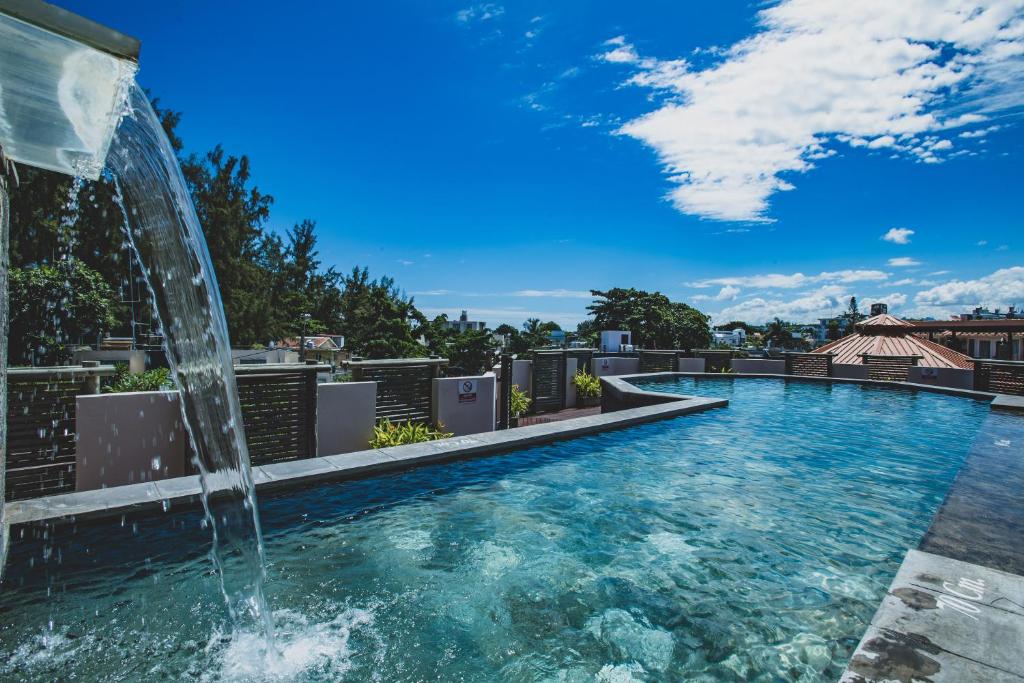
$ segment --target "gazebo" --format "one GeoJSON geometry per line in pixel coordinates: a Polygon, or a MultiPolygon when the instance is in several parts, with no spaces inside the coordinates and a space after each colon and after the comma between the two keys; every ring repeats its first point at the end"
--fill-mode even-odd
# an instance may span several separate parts
{"type": "Polygon", "coordinates": [[[913,334],[918,331],[915,324],[888,314],[881,314],[867,319],[857,324],[855,333],[831,342],[813,351],[820,354],[832,354],[832,364],[867,365],[869,378],[905,382],[910,366],[969,370],[973,369],[974,363],[970,357],[913,334]]]}

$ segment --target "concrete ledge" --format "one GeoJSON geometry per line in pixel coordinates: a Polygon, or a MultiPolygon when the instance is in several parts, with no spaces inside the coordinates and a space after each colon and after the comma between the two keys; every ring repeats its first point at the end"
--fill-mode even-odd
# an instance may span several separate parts
{"type": "Polygon", "coordinates": [[[679,377],[714,379],[739,379],[748,378],[831,383],[845,383],[923,391],[989,401],[999,399],[1006,402],[1005,406],[1015,405],[1018,400],[1024,405],[1024,397],[1019,397],[965,389],[907,382],[886,381],[837,377],[826,377],[780,374],[748,373],[697,373],[683,372],[669,373],[658,373],[620,376],[614,379],[666,381],[670,381],[679,377]]]}
{"type": "Polygon", "coordinates": [[[1024,681],[1024,659],[1019,654],[1024,638],[1024,577],[1018,576],[911,549],[907,554],[882,603],[849,663],[842,681],[850,683],[897,680],[904,681],[1024,681]]]}
{"type": "MultiPolygon", "coordinates": [[[[727,400],[659,394],[668,402],[628,410],[506,430],[416,444],[299,460],[254,467],[252,473],[257,492],[357,478],[404,470],[422,465],[498,454],[523,448],[627,427],[729,405],[727,400]]],[[[5,520],[13,527],[28,524],[93,519],[139,513],[151,513],[170,507],[199,506],[202,490],[199,475],[12,502],[5,506],[5,520]]]]}

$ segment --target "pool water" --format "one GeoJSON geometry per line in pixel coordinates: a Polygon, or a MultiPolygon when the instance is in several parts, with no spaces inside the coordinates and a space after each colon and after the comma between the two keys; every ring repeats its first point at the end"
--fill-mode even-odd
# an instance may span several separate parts
{"type": "Polygon", "coordinates": [[[255,634],[230,633],[198,514],[173,510],[151,518],[57,530],[45,540],[15,542],[0,600],[0,679],[140,680],[615,681],[812,681],[837,679],[907,550],[921,538],[989,410],[985,403],[928,393],[821,383],[716,379],[652,384],[644,388],[731,399],[727,408],[503,455],[260,498],[270,561],[267,593],[278,625],[279,655],[267,661],[255,634]]]}

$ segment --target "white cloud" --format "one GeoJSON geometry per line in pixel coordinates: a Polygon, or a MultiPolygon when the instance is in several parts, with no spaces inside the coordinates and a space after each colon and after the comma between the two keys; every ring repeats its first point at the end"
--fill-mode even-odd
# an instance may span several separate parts
{"type": "Polygon", "coordinates": [[[456,20],[462,23],[467,24],[476,21],[486,21],[502,16],[505,11],[503,6],[492,3],[481,3],[463,9],[456,12],[456,20]]]}
{"type": "Polygon", "coordinates": [[[412,296],[443,296],[447,295],[452,294],[452,290],[442,289],[431,289],[433,290],[416,291],[412,292],[412,296]]]}
{"type": "Polygon", "coordinates": [[[652,147],[675,186],[669,197],[680,212],[717,220],[768,221],[769,198],[776,192],[793,189],[792,174],[808,172],[838,142],[869,148],[883,148],[925,163],[937,163],[953,144],[945,137],[951,129],[985,121],[990,114],[1024,105],[1024,0],[784,0],[758,13],[759,32],[727,49],[720,61],[700,71],[684,60],[665,61],[641,56],[623,35],[608,41],[601,59],[635,69],[628,83],[653,89],[667,96],[658,109],[624,124],[619,131],[652,147]]]}
{"type": "Polygon", "coordinates": [[[985,240],[981,240],[977,242],[977,246],[981,246],[982,247],[987,245],[989,241],[985,240]]]}
{"type": "Polygon", "coordinates": [[[892,286],[904,286],[914,284],[914,279],[910,278],[906,278],[891,282],[892,286]]]}
{"type": "Polygon", "coordinates": [[[692,297],[694,301],[719,301],[734,300],[741,291],[740,288],[730,285],[726,285],[720,289],[719,293],[715,296],[699,295],[692,297]]]}
{"type": "Polygon", "coordinates": [[[887,262],[889,266],[896,267],[905,267],[918,266],[921,262],[909,257],[897,257],[895,258],[890,258],[887,262]]]}
{"type": "Polygon", "coordinates": [[[414,264],[415,262],[410,260],[402,259],[398,259],[396,262],[403,266],[409,266],[414,264]]]}
{"type": "Polygon", "coordinates": [[[967,131],[960,133],[958,137],[970,139],[975,138],[981,138],[986,136],[990,133],[998,130],[1003,126],[993,125],[980,129],[967,131]]]}
{"type": "Polygon", "coordinates": [[[817,318],[831,317],[847,309],[850,296],[856,296],[865,310],[870,303],[887,303],[893,310],[906,304],[908,298],[905,294],[896,292],[885,295],[873,295],[864,296],[839,285],[825,285],[815,290],[804,292],[792,299],[766,294],[741,301],[725,308],[713,316],[717,320],[742,320],[755,324],[760,324],[778,317],[791,322],[805,323],[816,322],[817,318]]]}
{"type": "Polygon", "coordinates": [[[715,286],[724,286],[758,288],[776,288],[789,289],[819,283],[831,282],[836,283],[848,283],[864,281],[881,281],[888,278],[888,273],[877,270],[850,269],[838,271],[824,271],[816,275],[806,275],[802,273],[782,274],[760,274],[748,276],[735,276],[707,279],[685,284],[697,288],[705,288],[715,286]]]}
{"type": "Polygon", "coordinates": [[[915,296],[915,303],[923,305],[940,306],[989,306],[993,307],[1024,302],[1024,266],[1015,266],[998,270],[986,276],[972,280],[954,280],[936,285],[929,289],[918,292],[915,296]]]}
{"type": "MultiPolygon", "coordinates": [[[[482,320],[492,329],[503,323],[508,323],[518,327],[529,318],[538,318],[544,321],[553,320],[565,329],[574,329],[579,322],[587,318],[586,311],[564,312],[541,311],[532,309],[516,307],[506,308],[465,308],[470,320],[482,320]]],[[[464,308],[444,307],[421,307],[421,312],[432,318],[442,314],[448,315],[449,319],[456,319],[464,308]]]]}
{"type": "Polygon", "coordinates": [[[904,228],[892,228],[882,236],[882,239],[897,244],[908,244],[910,241],[910,236],[914,234],[915,230],[904,228]]]}

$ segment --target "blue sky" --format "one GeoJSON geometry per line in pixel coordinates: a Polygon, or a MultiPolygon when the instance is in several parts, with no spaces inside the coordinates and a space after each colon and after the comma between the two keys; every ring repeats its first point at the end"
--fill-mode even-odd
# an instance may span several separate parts
{"type": "Polygon", "coordinates": [[[1024,174],[1021,169],[1024,134],[1024,7],[1019,1],[948,0],[942,12],[926,0],[736,2],[358,3],[180,3],[64,2],[59,4],[142,39],[140,82],[183,116],[180,131],[189,150],[203,151],[220,142],[228,152],[249,154],[259,188],[275,197],[271,225],[279,231],[306,217],[318,221],[323,261],[346,270],[357,264],[394,277],[427,314],[469,312],[493,325],[537,316],[571,326],[584,317],[590,290],[619,286],[657,290],[724,318],[811,320],[842,309],[848,296],[889,302],[894,313],[943,317],[976,304],[1024,306],[1024,174]]]}

